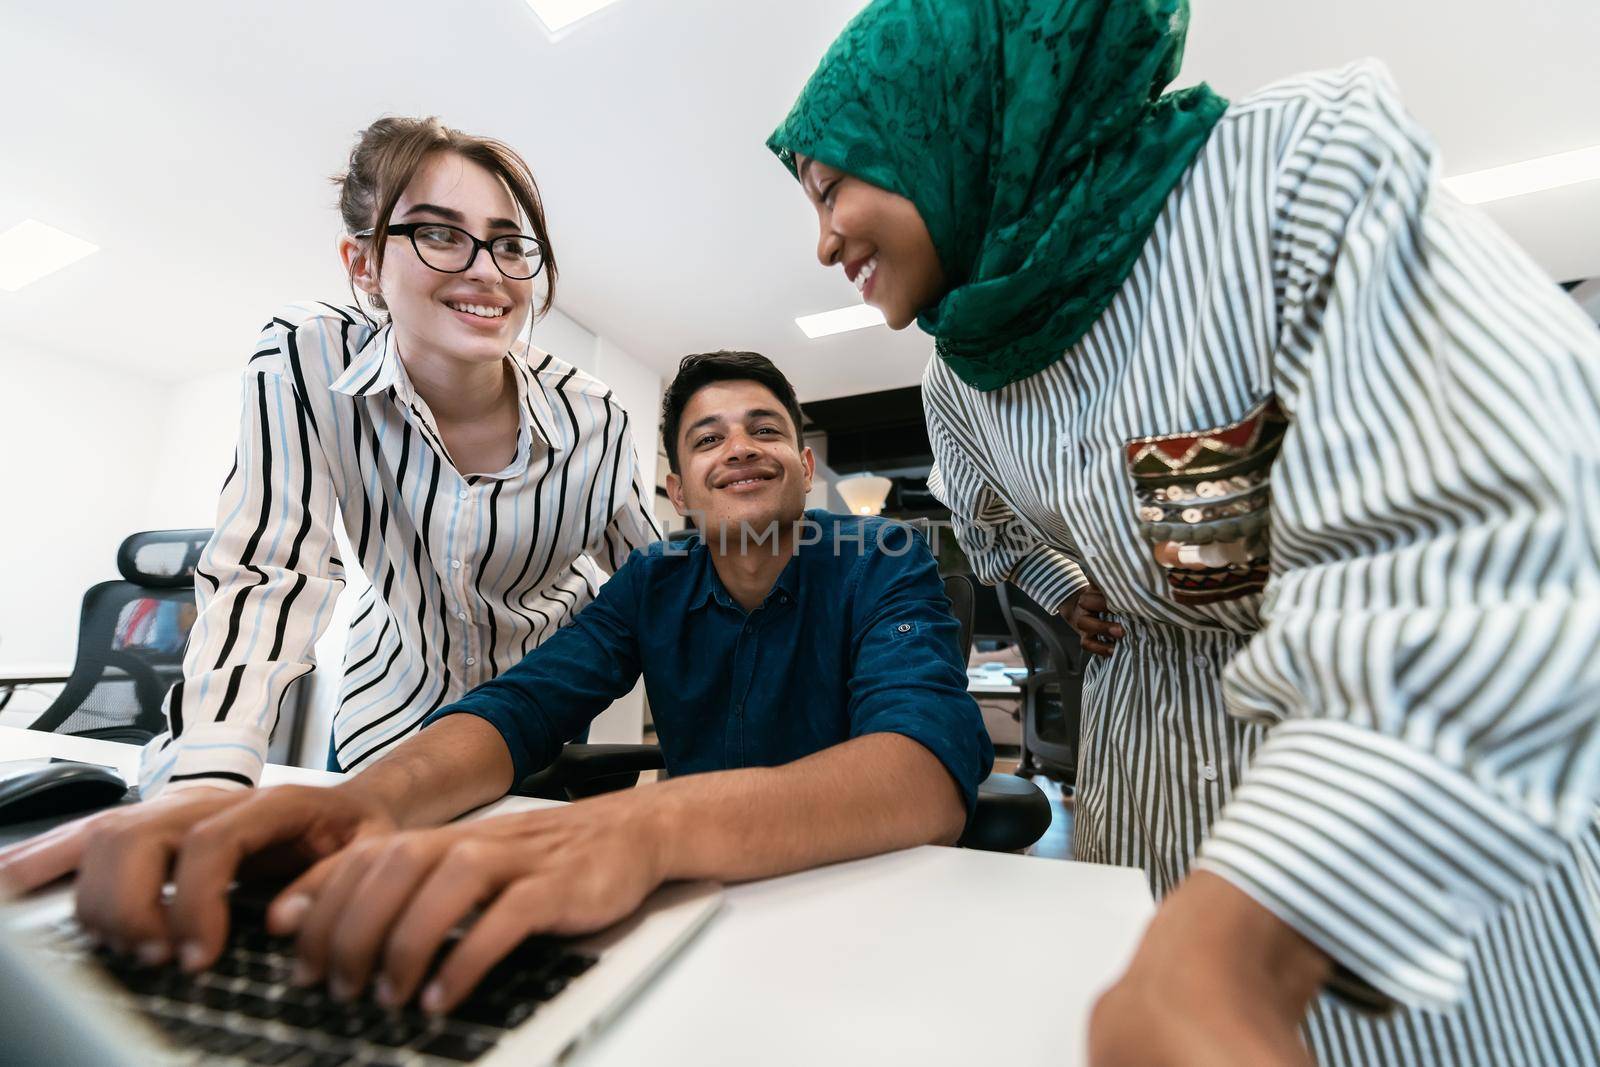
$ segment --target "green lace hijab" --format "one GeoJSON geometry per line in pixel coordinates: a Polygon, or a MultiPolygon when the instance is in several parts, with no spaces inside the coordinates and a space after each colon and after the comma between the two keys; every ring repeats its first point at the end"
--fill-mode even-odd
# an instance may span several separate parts
{"type": "Polygon", "coordinates": [[[795,175],[797,152],[912,200],[922,215],[951,289],[918,320],[954,373],[979,390],[995,390],[1052,364],[1089,331],[1131,272],[1171,189],[1179,182],[1227,104],[1205,85],[1162,96],[1181,64],[1188,0],[875,0],[851,22],[827,52],[790,113],[766,143],[795,175]]]}

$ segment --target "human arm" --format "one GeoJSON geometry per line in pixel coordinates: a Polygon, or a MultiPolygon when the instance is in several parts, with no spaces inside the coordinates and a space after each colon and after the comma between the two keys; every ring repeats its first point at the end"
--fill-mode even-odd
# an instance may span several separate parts
{"type": "Polygon", "coordinates": [[[444,931],[461,918],[464,901],[500,897],[462,944],[465,971],[448,962],[440,976],[454,999],[526,932],[587,930],[625,915],[662,879],[741,880],[915,844],[955,841],[993,756],[959,662],[954,623],[927,547],[908,528],[894,527],[912,557],[898,560],[874,544],[867,548],[843,598],[849,648],[850,740],[787,765],[693,775],[588,801],[558,812],[538,812],[368,844],[336,864],[342,873],[314,872],[304,890],[318,901],[301,929],[302,949],[318,974],[331,970],[341,991],[360,989],[375,966],[384,971],[389,997],[409,997],[444,931]]]}
{"type": "Polygon", "coordinates": [[[570,805],[362,841],[285,891],[271,911],[275,927],[297,932],[307,980],[325,977],[336,996],[351,997],[373,980],[380,1001],[398,1005],[421,991],[423,1008],[445,1012],[466,995],[494,963],[532,933],[579,934],[605,927],[631,913],[655,887],[667,881],[698,879],[728,882],[766,877],[913,845],[953,840],[965,819],[959,800],[938,760],[913,740],[894,734],[874,734],[847,741],[785,766],[722,771],[676,778],[570,805]],[[450,929],[466,921],[471,927],[428,982],[427,968],[450,929]]]}
{"type": "Polygon", "coordinates": [[[315,317],[298,325],[276,317],[263,330],[243,378],[241,423],[233,465],[219,495],[216,527],[194,574],[198,614],[188,639],[183,677],[166,696],[169,732],[151,742],[141,760],[140,788],[146,798],[199,785],[223,789],[249,788],[258,780],[278,711],[292,682],[313,671],[313,648],[345,583],[333,530],[336,508],[334,482],[320,438],[322,428],[302,385],[316,332],[327,322],[315,317]]]}
{"type": "Polygon", "coordinates": [[[189,638],[182,679],[166,696],[169,731],[149,744],[141,762],[141,805],[98,814],[0,853],[0,877],[18,891],[27,891],[78,870],[87,913],[105,918],[107,935],[135,940],[160,926],[150,921],[172,851],[188,827],[229,805],[225,793],[249,788],[258,779],[279,707],[291,682],[312,671],[312,648],[344,583],[332,533],[335,497],[316,422],[298,384],[303,371],[287,320],[276,318],[264,328],[243,377],[241,426],[233,465],[219,497],[217,526],[194,575],[198,616],[189,638]],[[176,804],[178,793],[196,793],[176,804]],[[145,916],[122,922],[115,916],[145,916]]]}
{"type": "Polygon", "coordinates": [[[1400,1003],[1448,1011],[1474,981],[1475,942],[1487,925],[1549,881],[1590,822],[1595,798],[1599,543],[1592,493],[1600,471],[1600,341],[1575,308],[1490,222],[1437,189],[1430,146],[1397,105],[1385,78],[1359,70],[1342,75],[1280,177],[1288,220],[1272,250],[1283,307],[1271,385],[1293,420],[1271,474],[1273,575],[1262,602],[1263,628],[1223,675],[1229,710],[1273,727],[1199,854],[1197,869],[1225,880],[1331,961],[1327,989],[1370,1009],[1400,1003]]]}

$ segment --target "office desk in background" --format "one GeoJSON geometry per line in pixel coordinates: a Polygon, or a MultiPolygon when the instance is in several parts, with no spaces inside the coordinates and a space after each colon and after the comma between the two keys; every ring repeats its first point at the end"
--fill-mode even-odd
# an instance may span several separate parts
{"type": "MultiPolygon", "coordinates": [[[[1078,1067],[1084,1062],[1086,1025],[1093,998],[1123,970],[1154,907],[1143,876],[1138,870],[930,846],[732,887],[722,913],[649,987],[597,1043],[573,1059],[573,1067],[676,1067],[781,1067],[1005,1064],[1009,1067],[1078,1067]]],[[[130,777],[137,767],[137,750],[129,746],[0,727],[0,758],[65,757],[112,765],[130,777]]],[[[268,765],[266,783],[329,784],[340,776],[318,771],[268,765]]],[[[484,811],[498,814],[544,803],[508,797],[484,811]]]]}
{"type": "Polygon", "coordinates": [[[18,663],[0,665],[0,710],[6,709],[18,689],[33,685],[63,685],[71,675],[71,664],[53,663],[18,663]]]}

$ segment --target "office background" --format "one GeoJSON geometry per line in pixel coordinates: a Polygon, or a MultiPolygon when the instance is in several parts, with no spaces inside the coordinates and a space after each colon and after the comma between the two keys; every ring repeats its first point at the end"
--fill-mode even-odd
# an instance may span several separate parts
{"type": "MultiPolygon", "coordinates": [[[[0,299],[0,567],[0,663],[70,663],[83,590],[113,573],[116,544],[136,529],[210,526],[237,429],[239,373],[264,317],[291,299],[348,300],[333,248],[338,226],[331,185],[356,131],[381,113],[436,114],[454,126],[503,138],[527,155],[542,185],[561,269],[557,309],[534,329],[534,342],[610,384],[639,428],[657,424],[661,386],[682,353],[723,347],[758,349],[779,362],[813,410],[823,467],[813,503],[838,508],[837,478],[868,469],[897,479],[890,510],[916,511],[924,458],[899,446],[902,427],[865,417],[847,398],[888,392],[883,412],[904,408],[930,350],[925,336],[875,327],[808,340],[794,318],[857,303],[848,282],[814,264],[815,218],[761,143],[857,0],[622,0],[557,35],[548,33],[522,0],[340,0],[221,5],[196,2],[43,4],[0,2],[0,80],[8,116],[0,158],[0,231],[35,218],[100,246],[97,253],[0,299]],[[826,462],[849,435],[849,461],[826,462]]],[[[1387,63],[1453,176],[1600,144],[1592,63],[1600,11],[1590,0],[1452,2],[1195,0],[1183,85],[1203,78],[1233,97],[1287,74],[1375,54],[1387,63]]],[[[1600,180],[1490,202],[1484,206],[1558,282],[1600,277],[1600,180]]],[[[331,710],[346,614],[342,608],[322,645],[310,730],[331,710]]],[[[643,710],[637,693],[597,727],[597,740],[637,738],[643,710]]],[[[26,716],[49,701],[47,688],[19,695],[7,715],[26,716]]],[[[643,436],[640,457],[651,480],[660,457],[643,436]]],[[[1575,289],[1600,320],[1600,286],[1575,289]]]]}

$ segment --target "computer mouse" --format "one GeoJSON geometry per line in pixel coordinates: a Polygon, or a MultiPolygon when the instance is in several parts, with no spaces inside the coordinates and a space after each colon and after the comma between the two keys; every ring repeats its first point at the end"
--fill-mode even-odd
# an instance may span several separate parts
{"type": "Polygon", "coordinates": [[[115,804],[128,792],[128,785],[117,773],[103,766],[62,760],[33,759],[0,763],[0,827],[42,819],[84,813],[115,804]]]}

